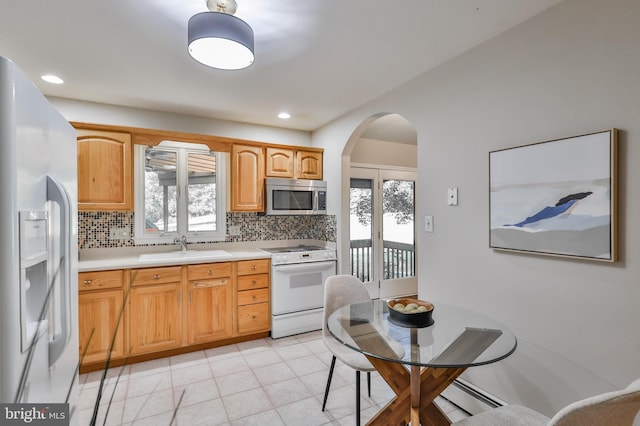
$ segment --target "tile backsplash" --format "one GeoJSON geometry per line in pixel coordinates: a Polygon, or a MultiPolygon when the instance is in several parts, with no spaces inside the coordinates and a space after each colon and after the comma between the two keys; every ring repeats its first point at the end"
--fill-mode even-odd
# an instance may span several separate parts
{"type": "MultiPolygon", "coordinates": [[[[225,242],[245,242],[267,240],[282,240],[309,239],[336,242],[337,238],[337,223],[335,215],[305,216],[273,216],[261,215],[251,212],[226,212],[227,236],[225,242]],[[229,230],[231,226],[239,226],[241,231],[239,236],[229,236],[229,230]]],[[[78,250],[102,248],[135,247],[136,245],[132,239],[116,240],[110,240],[110,228],[125,228],[129,230],[129,235],[133,235],[134,219],[134,212],[109,212],[81,211],[78,215],[78,250]]]]}

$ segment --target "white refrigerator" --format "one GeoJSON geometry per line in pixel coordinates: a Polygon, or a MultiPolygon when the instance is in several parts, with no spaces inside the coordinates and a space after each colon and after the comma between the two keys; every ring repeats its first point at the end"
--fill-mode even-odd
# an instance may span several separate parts
{"type": "MultiPolygon", "coordinates": [[[[78,390],[76,368],[78,363],[77,296],[77,159],[75,130],[51,105],[31,81],[8,58],[0,58],[0,403],[70,403],[72,413],[78,390]]],[[[77,416],[71,415],[71,424],[75,424],[77,416]]]]}

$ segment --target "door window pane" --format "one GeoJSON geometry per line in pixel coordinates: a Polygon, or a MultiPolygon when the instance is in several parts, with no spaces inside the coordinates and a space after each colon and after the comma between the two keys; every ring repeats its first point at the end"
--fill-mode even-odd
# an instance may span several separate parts
{"type": "Polygon", "coordinates": [[[414,205],[414,181],[384,180],[383,188],[383,280],[395,279],[415,276],[414,205]]]}
{"type": "Polygon", "coordinates": [[[187,162],[188,187],[187,190],[188,204],[187,227],[189,232],[194,231],[214,231],[217,229],[216,218],[216,161],[215,154],[209,153],[188,153],[187,162]]]}
{"type": "Polygon", "coordinates": [[[372,208],[373,204],[373,181],[369,179],[351,178],[350,182],[350,258],[351,274],[357,277],[364,282],[372,281],[373,277],[373,212],[372,208]]]}
{"type": "Polygon", "coordinates": [[[177,153],[173,151],[160,150],[149,147],[145,149],[144,196],[145,233],[173,232],[177,231],[177,196],[176,185],[177,153]]]}

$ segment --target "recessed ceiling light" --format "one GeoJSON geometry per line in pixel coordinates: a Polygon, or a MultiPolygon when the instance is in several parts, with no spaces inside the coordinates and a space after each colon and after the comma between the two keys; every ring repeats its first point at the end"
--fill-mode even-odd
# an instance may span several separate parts
{"type": "Polygon", "coordinates": [[[50,83],[55,84],[63,84],[64,82],[62,79],[57,76],[53,75],[42,75],[41,78],[43,80],[50,83]]]}
{"type": "Polygon", "coordinates": [[[282,119],[287,119],[291,118],[291,115],[289,113],[285,112],[282,112],[278,114],[278,117],[282,119]]]}

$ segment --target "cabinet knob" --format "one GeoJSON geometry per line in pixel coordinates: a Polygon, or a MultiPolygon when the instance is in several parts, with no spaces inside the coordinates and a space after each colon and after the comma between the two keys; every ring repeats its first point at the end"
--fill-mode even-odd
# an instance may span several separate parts
{"type": "Polygon", "coordinates": [[[207,274],[210,275],[214,274],[213,273],[212,270],[208,270],[207,274]]]}
{"type": "Polygon", "coordinates": [[[252,297],[254,301],[257,299],[255,295],[252,296],[252,297]]]}
{"type": "Polygon", "coordinates": [[[153,279],[157,280],[160,279],[160,275],[159,274],[155,274],[153,277],[153,279]]]}
{"type": "Polygon", "coordinates": [[[253,264],[255,265],[251,265],[251,270],[256,270],[257,269],[257,265],[253,264]]]}
{"type": "Polygon", "coordinates": [[[90,285],[92,282],[92,280],[88,279],[87,279],[83,281],[83,284],[86,285],[90,285]]]}

